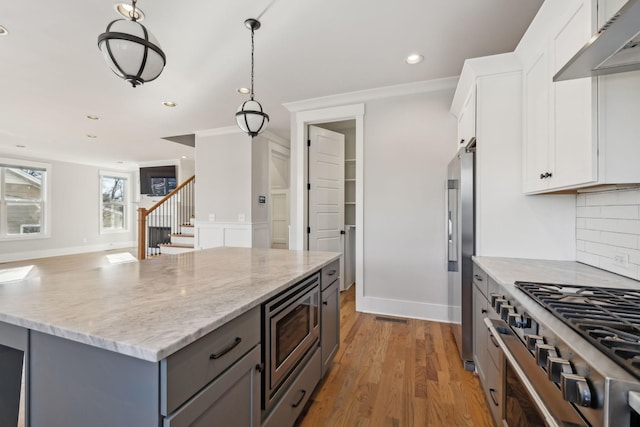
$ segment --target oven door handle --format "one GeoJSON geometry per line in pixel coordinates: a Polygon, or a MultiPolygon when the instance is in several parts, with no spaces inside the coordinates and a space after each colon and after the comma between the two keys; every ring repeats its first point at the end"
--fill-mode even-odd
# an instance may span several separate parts
{"type": "Polygon", "coordinates": [[[563,427],[557,421],[553,415],[548,409],[540,396],[521,367],[519,363],[510,350],[509,347],[502,338],[502,335],[513,335],[505,322],[496,319],[484,318],[485,323],[509,362],[514,371],[527,391],[546,422],[551,427],[563,427]]]}

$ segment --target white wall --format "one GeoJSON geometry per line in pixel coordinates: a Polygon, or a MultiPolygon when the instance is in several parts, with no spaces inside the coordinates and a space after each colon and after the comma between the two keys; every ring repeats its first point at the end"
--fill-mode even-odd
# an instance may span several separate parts
{"type": "MultiPolygon", "coordinates": [[[[99,226],[100,210],[100,197],[99,174],[105,168],[39,159],[26,159],[52,164],[52,172],[49,178],[51,182],[51,237],[42,239],[15,241],[0,241],[0,262],[79,253],[114,248],[131,247],[136,245],[137,218],[136,213],[135,194],[138,190],[135,185],[135,173],[128,172],[130,185],[129,214],[129,231],[121,233],[100,234],[99,226]]],[[[11,159],[16,156],[3,156],[11,159]]]]}
{"type": "Polygon", "coordinates": [[[252,185],[251,138],[239,131],[238,132],[210,135],[196,135],[196,221],[209,221],[210,214],[215,214],[215,222],[239,222],[239,215],[245,215],[245,222],[251,222],[251,197],[252,185]]]}
{"type": "Polygon", "coordinates": [[[370,300],[370,308],[387,311],[402,307],[401,315],[441,319],[445,318],[448,304],[447,277],[445,257],[445,203],[444,193],[447,165],[454,153],[451,141],[456,139],[456,120],[449,112],[454,90],[450,89],[367,102],[364,126],[364,296],[370,300]]]}
{"type": "Polygon", "coordinates": [[[577,250],[576,255],[578,261],[625,276],[640,280],[640,189],[635,189],[604,191],[580,194],[577,197],[577,207],[576,220],[577,224],[576,237],[577,250]]]}

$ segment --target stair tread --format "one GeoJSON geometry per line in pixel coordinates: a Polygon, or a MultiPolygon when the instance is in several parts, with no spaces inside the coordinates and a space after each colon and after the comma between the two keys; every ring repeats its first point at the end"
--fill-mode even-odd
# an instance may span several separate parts
{"type": "Polygon", "coordinates": [[[166,244],[159,244],[159,246],[163,247],[167,247],[186,248],[194,248],[194,246],[192,243],[191,245],[187,244],[181,244],[170,243],[166,244]]]}
{"type": "Polygon", "coordinates": [[[191,238],[196,236],[194,234],[184,233],[172,233],[171,236],[182,237],[187,237],[191,238]]]}

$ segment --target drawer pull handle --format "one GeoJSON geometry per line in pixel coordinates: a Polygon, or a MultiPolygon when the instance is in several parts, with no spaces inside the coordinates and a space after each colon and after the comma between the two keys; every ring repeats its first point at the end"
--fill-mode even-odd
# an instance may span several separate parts
{"type": "Polygon", "coordinates": [[[292,405],[293,408],[297,408],[303,400],[306,394],[306,390],[302,389],[304,390],[299,390],[302,392],[300,397],[298,401],[292,405]]]}
{"type": "Polygon", "coordinates": [[[496,392],[496,390],[492,388],[490,388],[489,391],[491,399],[493,402],[495,406],[499,406],[499,404],[497,400],[494,396],[494,395],[496,392]]]}
{"type": "Polygon", "coordinates": [[[219,352],[220,353],[211,354],[209,358],[212,360],[218,359],[228,353],[241,343],[242,339],[240,337],[236,337],[234,342],[230,345],[224,349],[219,352]]]}
{"type": "Polygon", "coordinates": [[[328,276],[332,276],[336,274],[337,270],[333,269],[335,270],[331,270],[328,272],[328,276]]]}
{"type": "Polygon", "coordinates": [[[481,314],[486,314],[487,312],[487,310],[485,309],[481,309],[481,314]]]}
{"type": "Polygon", "coordinates": [[[499,348],[499,345],[495,338],[493,334],[490,333],[489,335],[490,339],[495,347],[499,348]]]}
{"type": "Polygon", "coordinates": [[[484,279],[480,276],[476,274],[475,276],[474,274],[474,278],[479,281],[482,282],[483,280],[484,279]]]}
{"type": "Polygon", "coordinates": [[[327,306],[328,305],[328,301],[323,301],[323,305],[327,306]]]}
{"type": "Polygon", "coordinates": [[[258,364],[256,364],[255,368],[258,373],[262,373],[264,369],[264,364],[262,363],[258,364]]]}

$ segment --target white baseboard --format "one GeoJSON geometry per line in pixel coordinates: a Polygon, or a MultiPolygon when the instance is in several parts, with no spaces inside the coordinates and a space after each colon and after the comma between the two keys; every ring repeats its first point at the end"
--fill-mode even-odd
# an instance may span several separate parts
{"type": "Polygon", "coordinates": [[[125,242],[119,242],[71,247],[42,250],[9,253],[7,254],[0,254],[0,262],[9,262],[26,260],[31,259],[44,258],[85,253],[127,248],[136,247],[138,242],[134,241],[127,241],[125,242]]]}
{"type": "Polygon", "coordinates": [[[366,297],[357,299],[357,311],[375,314],[424,320],[448,323],[460,323],[460,307],[452,307],[447,305],[423,303],[417,302],[385,299],[384,298],[366,297]]]}

